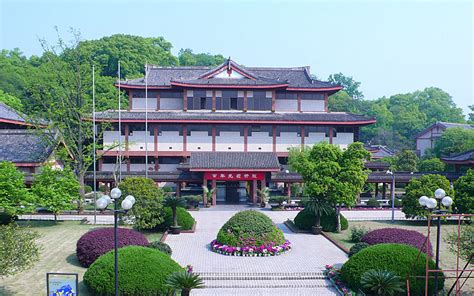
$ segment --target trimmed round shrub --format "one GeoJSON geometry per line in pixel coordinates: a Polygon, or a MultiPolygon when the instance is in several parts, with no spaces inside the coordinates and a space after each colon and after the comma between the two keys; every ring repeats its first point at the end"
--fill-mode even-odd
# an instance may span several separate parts
{"type": "Polygon", "coordinates": [[[350,257],[363,249],[369,247],[370,245],[364,242],[358,242],[351,247],[349,251],[349,257],[350,257]]]}
{"type": "MultiPolygon", "coordinates": [[[[88,267],[101,256],[114,248],[114,228],[98,228],[90,231],[81,236],[81,238],[77,241],[76,250],[76,254],[79,261],[84,267],[88,267]]],[[[118,239],[119,247],[134,245],[141,246],[148,246],[149,243],[147,239],[143,234],[133,230],[124,228],[118,228],[118,239]]]]}
{"type": "MultiPolygon", "coordinates": [[[[177,219],[178,225],[182,227],[181,229],[184,230],[191,230],[195,222],[194,218],[192,217],[190,213],[183,208],[181,207],[177,207],[177,219]]],[[[171,226],[173,225],[173,221],[172,210],[170,207],[165,207],[163,212],[164,218],[164,222],[158,227],[161,229],[167,229],[171,226]]]]}
{"type": "Polygon", "coordinates": [[[396,243],[408,245],[415,247],[419,250],[423,247],[422,251],[425,253],[428,251],[430,256],[432,256],[432,247],[429,239],[424,247],[422,246],[426,239],[426,236],[416,231],[397,228],[383,228],[370,231],[362,237],[361,242],[365,242],[371,245],[386,243],[396,243]]]}
{"type": "Polygon", "coordinates": [[[235,247],[271,245],[281,245],[286,242],[283,233],[280,229],[276,227],[270,218],[264,214],[260,212],[252,210],[245,210],[237,213],[226,222],[219,231],[217,237],[217,243],[235,247]]]}
{"type": "MultiPolygon", "coordinates": [[[[369,270],[384,270],[392,272],[404,280],[409,273],[410,277],[410,290],[412,295],[424,295],[425,281],[425,273],[426,255],[422,252],[417,260],[419,252],[417,249],[411,246],[400,244],[380,244],[364,248],[349,258],[349,260],[341,267],[341,274],[344,281],[354,290],[364,290],[360,282],[362,275],[369,270]],[[420,278],[414,278],[414,276],[420,276],[420,278]]],[[[430,278],[429,283],[429,295],[433,295],[434,283],[434,278],[430,278]]],[[[444,285],[444,275],[440,273],[439,280],[439,289],[441,290],[444,285]]],[[[429,269],[435,269],[435,262],[430,259],[429,264],[429,269]]]]}
{"type": "Polygon", "coordinates": [[[167,244],[163,242],[158,241],[154,241],[155,242],[151,242],[149,245],[150,248],[156,249],[165,253],[171,256],[172,255],[172,251],[171,247],[167,244]]]}
{"type": "MultiPolygon", "coordinates": [[[[119,295],[166,295],[168,289],[166,286],[166,280],[172,274],[183,270],[183,268],[166,254],[160,251],[151,248],[136,246],[130,246],[119,249],[119,295]]],[[[84,275],[84,282],[92,291],[94,295],[114,295],[114,252],[109,252],[96,260],[89,268],[84,275]]]]}
{"type": "MultiPolygon", "coordinates": [[[[301,230],[311,230],[311,227],[314,226],[315,220],[315,216],[313,212],[306,210],[301,210],[296,216],[294,220],[295,225],[301,230]]],[[[321,215],[321,224],[323,231],[328,232],[332,232],[336,231],[336,216],[335,212],[330,213],[332,214],[326,215],[321,215]]],[[[344,230],[348,229],[349,224],[346,218],[341,214],[340,217],[341,225],[341,229],[344,230]]]]}

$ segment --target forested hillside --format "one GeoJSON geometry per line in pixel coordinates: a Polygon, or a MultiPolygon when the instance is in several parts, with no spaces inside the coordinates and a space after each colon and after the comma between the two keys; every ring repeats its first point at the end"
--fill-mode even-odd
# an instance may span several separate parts
{"type": "MultiPolygon", "coordinates": [[[[190,49],[181,49],[176,57],[171,51],[172,44],[162,37],[152,38],[118,34],[95,40],[87,40],[79,42],[73,47],[69,46],[62,50],[56,45],[51,47],[44,41],[45,54],[38,56],[25,57],[20,49],[10,50],[2,50],[0,56],[0,100],[29,115],[42,108],[42,96],[54,96],[53,87],[49,87],[51,82],[56,80],[54,76],[59,72],[49,70],[51,58],[58,59],[66,66],[76,63],[73,59],[81,57],[80,66],[89,70],[94,62],[96,69],[97,110],[117,108],[117,91],[113,84],[117,78],[117,62],[121,60],[121,78],[133,78],[143,75],[145,63],[164,66],[195,65],[213,66],[222,63],[225,58],[221,54],[195,53],[190,49]]],[[[375,98],[365,98],[359,88],[361,84],[350,77],[338,73],[330,76],[327,80],[343,85],[346,89],[330,97],[329,106],[331,111],[345,111],[377,117],[377,123],[362,129],[361,140],[375,144],[383,144],[395,149],[414,149],[414,135],[436,121],[466,122],[461,110],[453,101],[450,95],[439,88],[431,87],[404,94],[394,94],[389,97],[375,98]]],[[[91,92],[90,78],[83,78],[83,92],[91,92]]],[[[124,98],[123,105],[129,103],[124,98]]],[[[86,106],[90,103],[87,98],[86,106]]]]}

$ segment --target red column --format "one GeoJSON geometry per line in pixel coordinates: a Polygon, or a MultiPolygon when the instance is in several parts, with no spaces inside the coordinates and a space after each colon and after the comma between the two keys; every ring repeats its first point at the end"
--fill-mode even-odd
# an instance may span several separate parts
{"type": "Polygon", "coordinates": [[[276,152],[276,126],[274,125],[272,126],[273,138],[273,152],[276,152]]]}
{"type": "Polygon", "coordinates": [[[127,165],[126,163],[127,168],[127,172],[130,172],[131,170],[131,168],[130,157],[126,158],[127,165]]]}
{"type": "Polygon", "coordinates": [[[187,95],[187,90],[185,89],[183,89],[183,111],[185,111],[186,113],[187,109],[188,102],[187,95]]]}
{"type": "Polygon", "coordinates": [[[216,126],[213,126],[212,129],[212,151],[216,152],[216,134],[217,136],[216,126]]]}
{"type": "Polygon", "coordinates": [[[324,106],[325,112],[328,112],[328,93],[325,93],[324,96],[324,106]]]}
{"type": "Polygon", "coordinates": [[[288,189],[287,187],[287,192],[288,200],[292,199],[291,198],[291,183],[287,183],[288,189]]]}
{"type": "Polygon", "coordinates": [[[126,123],[124,127],[125,129],[125,151],[127,151],[128,153],[129,147],[129,125],[127,124],[126,123]]]}
{"type": "Polygon", "coordinates": [[[156,125],[154,128],[154,151],[157,152],[158,150],[158,128],[156,125]]]}
{"type": "Polygon", "coordinates": [[[244,128],[244,152],[247,152],[248,150],[248,128],[250,127],[246,126],[244,128]]]}
{"type": "Polygon", "coordinates": [[[303,149],[305,145],[305,129],[303,125],[301,128],[301,145],[303,149]]]}
{"type": "Polygon", "coordinates": [[[183,151],[186,152],[187,150],[187,126],[185,125],[184,124],[182,129],[183,131],[183,151]]]}
{"type": "Polygon", "coordinates": [[[248,102],[247,91],[244,91],[244,102],[243,111],[246,112],[247,112],[248,106],[248,102]]]}
{"type": "MultiPolygon", "coordinates": [[[[207,197],[205,193],[203,191],[203,205],[206,206],[207,204],[207,197]]],[[[207,189],[207,180],[205,177],[203,180],[203,187],[205,186],[207,189]]]]}
{"type": "Polygon", "coordinates": [[[298,112],[302,112],[301,107],[301,95],[299,92],[297,95],[297,100],[298,112]]]}
{"type": "Polygon", "coordinates": [[[214,89],[212,92],[212,112],[215,112],[216,110],[216,92],[214,89]]]}
{"type": "Polygon", "coordinates": [[[333,142],[333,127],[329,127],[329,143],[332,144],[333,142]]]}
{"type": "Polygon", "coordinates": [[[161,110],[160,109],[160,101],[161,95],[159,91],[157,94],[156,101],[157,99],[156,110],[157,111],[161,110]]]}
{"type": "Polygon", "coordinates": [[[216,203],[217,189],[216,180],[212,180],[211,183],[212,188],[213,192],[212,197],[213,205],[216,205],[216,203]]]}
{"type": "Polygon", "coordinates": [[[176,192],[176,196],[179,197],[181,196],[181,182],[177,182],[176,192]]]}
{"type": "Polygon", "coordinates": [[[251,189],[252,197],[252,201],[255,206],[257,203],[257,180],[252,180],[252,191],[251,189]]]}
{"type": "Polygon", "coordinates": [[[271,106],[272,110],[270,111],[275,112],[276,98],[276,91],[273,90],[272,93],[272,104],[271,106]]]}
{"type": "Polygon", "coordinates": [[[133,90],[129,90],[128,92],[129,96],[129,108],[127,109],[132,110],[133,108],[133,90]]]}

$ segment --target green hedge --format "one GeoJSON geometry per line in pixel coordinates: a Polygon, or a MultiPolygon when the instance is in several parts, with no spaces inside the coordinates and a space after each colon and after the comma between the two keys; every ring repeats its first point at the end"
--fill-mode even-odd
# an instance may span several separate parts
{"type": "MultiPolygon", "coordinates": [[[[173,273],[183,270],[181,266],[173,260],[166,254],[160,251],[146,247],[131,246],[119,248],[119,285],[120,295],[165,295],[168,289],[165,286],[167,278],[173,273]]],[[[91,265],[84,275],[84,283],[90,288],[94,295],[114,295],[114,253],[111,251],[100,257],[91,265]]]]}
{"type": "MultiPolygon", "coordinates": [[[[182,227],[181,229],[184,230],[191,230],[195,222],[194,218],[192,217],[190,213],[183,208],[179,207],[177,209],[177,219],[178,225],[182,227]]],[[[159,229],[166,229],[173,225],[172,211],[170,207],[164,207],[163,213],[164,217],[164,221],[159,227],[159,229]]]]}
{"type": "MultiPolygon", "coordinates": [[[[360,282],[361,276],[366,272],[370,270],[384,270],[392,272],[403,279],[405,279],[407,274],[414,276],[423,276],[417,279],[410,278],[410,290],[412,295],[424,295],[425,279],[425,265],[426,255],[422,252],[417,260],[419,252],[417,249],[411,246],[400,244],[380,244],[364,248],[349,258],[349,259],[343,266],[341,270],[342,277],[347,284],[354,290],[362,289],[360,282]]],[[[429,295],[433,295],[434,283],[433,277],[429,282],[429,295]]],[[[444,276],[441,274],[439,278],[439,289],[442,289],[444,285],[444,276]]],[[[433,260],[430,260],[429,265],[430,269],[435,269],[435,264],[433,260]]]]}
{"type": "Polygon", "coordinates": [[[267,245],[271,243],[279,245],[283,244],[285,240],[283,233],[280,229],[276,227],[270,218],[263,213],[252,210],[245,210],[237,213],[226,222],[219,231],[217,237],[217,242],[223,244],[234,247],[267,245]]]}
{"type": "MultiPolygon", "coordinates": [[[[314,226],[315,220],[315,215],[311,212],[307,210],[301,210],[296,216],[294,220],[295,225],[301,230],[311,230],[311,227],[314,226]]],[[[323,215],[321,218],[321,224],[323,231],[328,232],[332,232],[336,231],[336,215],[334,211],[327,215],[323,215]]],[[[346,218],[341,214],[340,217],[341,225],[341,229],[344,230],[348,229],[349,224],[346,218]]]]}

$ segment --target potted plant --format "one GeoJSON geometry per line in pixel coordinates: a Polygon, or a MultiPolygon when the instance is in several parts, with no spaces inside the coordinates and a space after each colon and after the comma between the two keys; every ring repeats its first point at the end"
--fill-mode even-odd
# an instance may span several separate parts
{"type": "Polygon", "coordinates": [[[167,280],[166,285],[168,287],[173,291],[180,290],[182,296],[189,296],[192,289],[204,288],[204,284],[202,280],[199,275],[192,272],[192,269],[187,268],[189,269],[178,272],[172,273],[167,280]]]}
{"type": "Polygon", "coordinates": [[[264,187],[260,190],[257,190],[259,195],[260,195],[260,204],[262,208],[266,207],[267,202],[268,204],[269,196],[269,191],[268,187],[264,187]]]}
{"type": "Polygon", "coordinates": [[[325,214],[329,214],[330,213],[332,209],[330,205],[324,198],[318,196],[311,196],[313,197],[309,197],[305,198],[304,203],[305,208],[314,213],[315,217],[315,223],[313,227],[312,225],[312,233],[316,235],[318,235],[322,233],[321,221],[321,216],[325,214]]]}
{"type": "Polygon", "coordinates": [[[168,195],[164,201],[164,205],[171,208],[172,212],[173,220],[173,224],[170,228],[171,234],[179,234],[181,231],[181,226],[178,225],[177,218],[177,207],[184,207],[186,206],[186,202],[184,198],[170,195],[168,195]]]}
{"type": "Polygon", "coordinates": [[[212,205],[213,201],[213,195],[215,191],[215,188],[214,188],[210,190],[209,189],[207,186],[204,185],[202,186],[203,190],[203,194],[206,200],[206,207],[210,207],[212,205]]]}
{"type": "Polygon", "coordinates": [[[184,197],[187,203],[187,208],[192,209],[198,208],[199,203],[202,197],[199,195],[189,195],[184,197]]]}
{"type": "Polygon", "coordinates": [[[274,209],[284,209],[284,202],[287,202],[288,198],[287,196],[273,196],[269,198],[269,202],[273,210],[274,209]]]}

